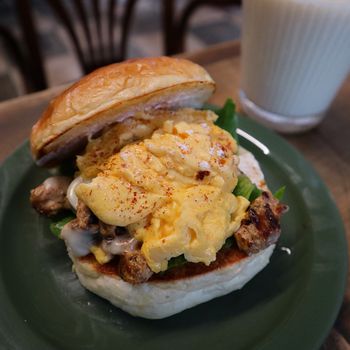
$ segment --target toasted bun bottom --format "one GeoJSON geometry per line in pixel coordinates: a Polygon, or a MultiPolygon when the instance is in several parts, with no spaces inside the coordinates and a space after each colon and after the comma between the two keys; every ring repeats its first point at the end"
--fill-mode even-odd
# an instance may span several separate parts
{"type": "Polygon", "coordinates": [[[272,245],[257,254],[243,258],[236,262],[206,273],[176,280],[164,281],[152,281],[136,285],[129,284],[116,275],[109,275],[103,274],[97,271],[91,263],[70,256],[74,264],[76,273],[82,285],[92,292],[108,300],[114,305],[135,316],[151,319],[161,319],[175,314],[194,306],[239,289],[241,288],[260,271],[268,264],[271,255],[276,245],[272,245]]]}

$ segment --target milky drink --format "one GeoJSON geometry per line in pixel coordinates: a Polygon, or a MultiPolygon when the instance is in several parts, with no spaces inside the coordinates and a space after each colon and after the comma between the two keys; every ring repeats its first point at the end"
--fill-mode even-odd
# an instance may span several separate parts
{"type": "Polygon", "coordinates": [[[297,131],[311,127],[318,123],[350,69],[350,0],[243,0],[243,25],[241,95],[243,108],[254,117],[281,131],[297,131]]]}

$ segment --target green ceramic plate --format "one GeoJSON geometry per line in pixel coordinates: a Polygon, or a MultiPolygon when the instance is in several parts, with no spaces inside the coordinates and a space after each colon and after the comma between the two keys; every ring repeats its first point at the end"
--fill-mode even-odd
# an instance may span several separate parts
{"type": "Polygon", "coordinates": [[[241,290],[186,311],[164,320],[152,321],[132,317],[82,288],[73,273],[63,244],[50,233],[47,220],[40,217],[32,210],[28,202],[28,192],[48,175],[47,171],[37,168],[31,160],[27,143],[20,147],[2,166],[0,172],[1,189],[0,208],[0,347],[7,349],[175,349],[234,349],[303,350],[318,349],[330,330],[340,306],[345,286],[346,266],[346,247],[343,227],[338,211],[324,184],[303,157],[278,136],[249,120],[240,119],[241,144],[253,152],[261,163],[270,187],[274,190],[285,184],[287,188],[284,200],[290,207],[290,211],[283,219],[282,237],[269,265],[241,290]],[[281,247],[291,248],[292,255],[288,255],[281,247]]]}

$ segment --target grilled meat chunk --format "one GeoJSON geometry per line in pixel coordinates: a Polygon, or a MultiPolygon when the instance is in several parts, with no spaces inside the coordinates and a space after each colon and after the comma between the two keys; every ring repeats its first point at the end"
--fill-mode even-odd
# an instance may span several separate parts
{"type": "Polygon", "coordinates": [[[133,284],[137,284],[145,282],[150,278],[153,273],[147,264],[145,259],[142,253],[138,250],[139,251],[127,252],[121,256],[119,262],[119,274],[122,279],[127,282],[133,284]]]}
{"type": "Polygon", "coordinates": [[[97,220],[91,211],[82,201],[78,200],[77,210],[76,211],[76,215],[78,222],[79,228],[83,229],[87,229],[97,220]]]}
{"type": "Polygon", "coordinates": [[[281,231],[280,224],[280,218],[283,213],[287,211],[288,207],[277,200],[270,192],[264,191],[261,196],[254,200],[249,207],[245,217],[242,221],[241,227],[239,229],[234,235],[239,249],[245,252],[249,255],[256,253],[275,243],[278,239],[281,231]]]}
{"type": "Polygon", "coordinates": [[[110,225],[105,223],[101,221],[99,221],[99,227],[100,233],[104,239],[111,240],[113,240],[116,236],[116,226],[110,225]]]}
{"type": "Polygon", "coordinates": [[[72,221],[72,228],[74,229],[78,229],[88,231],[98,232],[99,227],[97,223],[96,224],[97,220],[96,218],[92,212],[83,202],[79,200],[78,203],[76,213],[76,217],[77,218],[72,221]]]}
{"type": "Polygon", "coordinates": [[[67,190],[71,180],[69,177],[59,176],[48,177],[41,185],[30,191],[30,201],[34,209],[39,213],[46,216],[53,216],[57,214],[61,211],[66,209],[70,209],[70,205],[66,195],[67,195],[67,190]]]}

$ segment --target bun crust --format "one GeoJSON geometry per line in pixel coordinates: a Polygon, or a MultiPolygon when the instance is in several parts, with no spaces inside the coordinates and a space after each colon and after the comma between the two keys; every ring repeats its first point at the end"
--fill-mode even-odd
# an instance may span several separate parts
{"type": "Polygon", "coordinates": [[[215,89],[215,83],[206,71],[198,65],[187,60],[167,57],[135,59],[110,65],[99,69],[86,76],[73,85],[52,101],[37,123],[33,126],[30,140],[33,156],[39,165],[45,165],[63,158],[71,151],[86,140],[86,138],[95,134],[104,127],[109,124],[117,122],[131,116],[138,111],[162,108],[200,107],[212,94],[215,89]]]}
{"type": "Polygon", "coordinates": [[[258,253],[221,266],[211,271],[189,277],[172,280],[152,280],[145,283],[134,285],[128,283],[122,280],[118,275],[100,273],[91,262],[75,258],[71,256],[75,267],[75,271],[82,285],[92,292],[108,300],[114,305],[135,316],[151,319],[159,319],[171,316],[184,310],[215,298],[224,295],[241,288],[268,264],[271,255],[276,245],[272,245],[258,253]]]}

